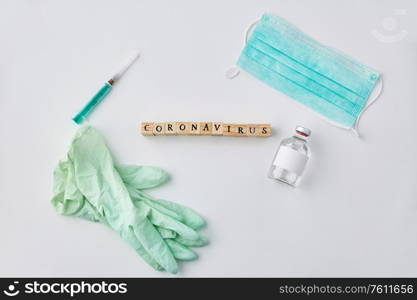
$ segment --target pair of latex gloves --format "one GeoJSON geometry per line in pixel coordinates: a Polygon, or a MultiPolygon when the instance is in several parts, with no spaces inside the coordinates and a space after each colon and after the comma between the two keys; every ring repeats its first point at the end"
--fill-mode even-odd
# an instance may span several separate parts
{"type": "Polygon", "coordinates": [[[115,165],[110,152],[100,134],[92,126],[82,126],[77,131],[72,141],[65,160],[60,161],[54,172],[54,193],[52,204],[58,213],[82,218],[107,225],[118,233],[149,265],[158,270],[165,270],[171,273],[176,273],[178,269],[177,260],[193,260],[197,258],[196,254],[191,248],[206,245],[207,241],[197,230],[204,226],[205,222],[203,218],[191,209],[168,201],[152,198],[142,190],[158,186],[166,182],[169,178],[168,174],[158,167],[144,166],[115,165]]]}

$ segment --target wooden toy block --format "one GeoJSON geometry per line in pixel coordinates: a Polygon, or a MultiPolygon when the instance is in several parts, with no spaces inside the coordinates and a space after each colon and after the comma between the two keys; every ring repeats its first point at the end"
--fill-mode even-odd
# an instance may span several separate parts
{"type": "Polygon", "coordinates": [[[272,132],[272,128],[271,124],[258,124],[257,127],[257,132],[256,136],[261,137],[266,137],[270,136],[272,132]]]}
{"type": "Polygon", "coordinates": [[[227,123],[223,124],[223,135],[226,136],[248,136],[247,133],[248,129],[247,124],[238,124],[227,123]]]}
{"type": "Polygon", "coordinates": [[[223,123],[213,122],[212,125],[212,131],[211,135],[223,135],[223,123]]]}
{"type": "Polygon", "coordinates": [[[248,124],[247,127],[247,136],[257,136],[257,133],[260,129],[261,128],[257,126],[260,124],[248,124]]]}
{"type": "Polygon", "coordinates": [[[200,135],[200,123],[198,122],[190,122],[190,133],[188,134],[193,135],[200,135]]]}
{"type": "Polygon", "coordinates": [[[162,122],[158,123],[154,123],[153,134],[154,135],[158,136],[159,135],[165,135],[165,122],[162,122]]]}
{"type": "Polygon", "coordinates": [[[177,135],[189,135],[190,133],[191,122],[174,122],[175,125],[177,130],[177,135]]]}
{"type": "Polygon", "coordinates": [[[271,135],[272,129],[271,124],[251,124],[233,123],[211,122],[182,122],[176,121],[174,122],[141,122],[140,129],[142,135],[146,136],[157,135],[155,136],[168,135],[210,135],[219,136],[223,135],[227,136],[258,137],[267,137],[271,135]]]}
{"type": "Polygon", "coordinates": [[[213,126],[212,122],[200,122],[200,135],[211,135],[212,133],[212,126],[213,126]]]}
{"type": "Polygon", "coordinates": [[[177,135],[177,128],[175,122],[165,122],[165,135],[177,135]]]}
{"type": "Polygon", "coordinates": [[[152,122],[142,122],[141,125],[141,134],[145,136],[151,136],[153,135],[153,131],[154,123],[152,122]]]}

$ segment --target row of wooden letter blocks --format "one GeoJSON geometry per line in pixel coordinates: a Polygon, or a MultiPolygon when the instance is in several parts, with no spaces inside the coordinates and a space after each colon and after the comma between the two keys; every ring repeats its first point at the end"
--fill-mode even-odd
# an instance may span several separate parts
{"type": "Polygon", "coordinates": [[[239,136],[246,137],[250,136],[257,137],[266,137],[271,135],[272,128],[270,124],[239,124],[215,122],[141,122],[141,134],[145,136],[175,135],[203,135],[226,136],[239,136]]]}

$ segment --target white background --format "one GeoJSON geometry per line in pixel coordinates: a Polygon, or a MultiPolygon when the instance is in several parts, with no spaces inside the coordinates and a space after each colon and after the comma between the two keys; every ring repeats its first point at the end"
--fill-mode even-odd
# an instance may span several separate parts
{"type": "Polygon", "coordinates": [[[71,138],[77,128],[70,119],[101,86],[130,49],[140,49],[142,56],[90,117],[90,123],[102,132],[119,163],[160,165],[172,174],[172,180],[163,187],[151,191],[152,195],[193,207],[206,218],[208,225],[204,231],[212,244],[198,250],[199,260],[181,265],[179,276],[417,276],[417,151],[415,114],[417,110],[416,86],[417,64],[416,1],[345,0],[217,1],[102,1],[35,1],[1,0],[0,8],[0,276],[172,276],[152,270],[113,232],[101,225],[57,214],[50,205],[53,168],[64,155],[71,138]],[[319,41],[339,49],[382,73],[386,85],[381,98],[365,113],[359,126],[364,139],[359,140],[349,133],[329,125],[285,96],[244,73],[234,80],[226,80],[223,73],[234,64],[243,46],[245,29],[265,11],[280,15],[319,41]],[[186,120],[250,122],[271,122],[275,131],[274,136],[266,139],[221,137],[142,137],[139,132],[140,121],[186,120]],[[294,127],[300,123],[313,131],[310,143],[313,153],[305,179],[299,188],[294,189],[267,179],[266,173],[280,140],[291,135],[294,127]],[[394,43],[385,43],[371,34],[374,29],[385,35],[395,35],[407,30],[406,37],[394,43]],[[390,16],[399,21],[395,29],[390,21],[390,16]],[[395,9],[404,9],[405,15],[395,15],[395,9]]]}

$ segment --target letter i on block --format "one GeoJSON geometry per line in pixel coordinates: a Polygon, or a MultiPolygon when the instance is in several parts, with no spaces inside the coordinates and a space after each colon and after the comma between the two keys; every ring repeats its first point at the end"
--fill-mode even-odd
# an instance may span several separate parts
{"type": "Polygon", "coordinates": [[[248,130],[247,125],[245,124],[232,124],[226,123],[228,124],[223,124],[223,135],[228,136],[248,136],[247,132],[248,130]]]}

